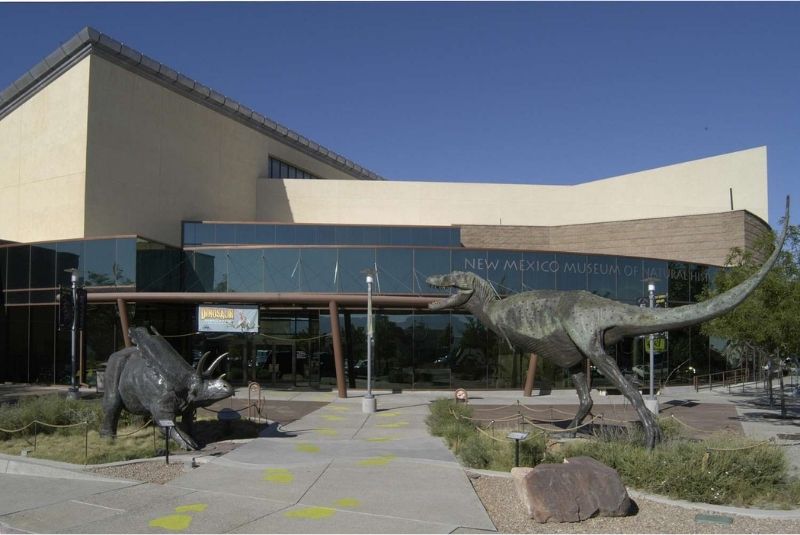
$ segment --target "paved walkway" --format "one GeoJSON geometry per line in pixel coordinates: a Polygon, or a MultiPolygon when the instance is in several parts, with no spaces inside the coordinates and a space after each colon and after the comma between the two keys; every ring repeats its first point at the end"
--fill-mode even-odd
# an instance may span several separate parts
{"type": "MultiPolygon", "coordinates": [[[[285,425],[271,424],[261,438],[249,442],[224,455],[200,458],[200,464],[164,486],[106,478],[83,472],[80,466],[0,455],[0,532],[61,532],[106,533],[179,532],[252,533],[397,533],[460,533],[494,531],[494,527],[463,470],[441,440],[428,435],[424,422],[430,400],[453,395],[449,391],[377,393],[378,413],[366,414],[361,411],[362,392],[352,392],[349,399],[336,399],[335,393],[264,391],[276,415],[299,401],[313,411],[285,425]]],[[[663,413],[679,406],[697,425],[738,426],[743,434],[789,444],[800,430],[800,399],[790,398],[788,419],[779,419],[779,405],[770,408],[764,394],[750,388],[696,392],[692,389],[671,387],[660,399],[663,413]]],[[[470,403],[477,409],[520,403],[533,408],[562,407],[566,410],[577,406],[577,396],[570,390],[524,398],[518,392],[469,392],[470,403]]],[[[628,410],[621,396],[600,396],[594,391],[595,413],[628,410]]],[[[248,397],[244,388],[229,403],[237,406],[248,397]]],[[[798,466],[798,445],[786,449],[798,466]]]]}

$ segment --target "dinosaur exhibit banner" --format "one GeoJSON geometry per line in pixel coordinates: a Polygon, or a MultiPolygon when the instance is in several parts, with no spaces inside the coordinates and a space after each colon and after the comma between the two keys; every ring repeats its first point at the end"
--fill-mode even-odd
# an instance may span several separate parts
{"type": "Polygon", "coordinates": [[[259,329],[259,311],[256,305],[248,306],[244,305],[230,306],[220,305],[222,306],[198,305],[197,313],[198,323],[198,331],[205,332],[230,332],[257,333],[259,329]]]}

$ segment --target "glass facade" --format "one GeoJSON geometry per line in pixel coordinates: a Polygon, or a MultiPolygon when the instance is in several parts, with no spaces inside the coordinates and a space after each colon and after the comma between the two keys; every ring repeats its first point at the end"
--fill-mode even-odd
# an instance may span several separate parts
{"type": "Polygon", "coordinates": [[[290,178],[313,179],[317,179],[317,177],[294,166],[278,159],[271,157],[269,159],[269,178],[290,178]]]}
{"type": "MultiPolygon", "coordinates": [[[[657,294],[667,294],[668,307],[692,303],[705,284],[712,281],[717,268],[687,263],[615,256],[462,248],[459,228],[196,223],[184,223],[185,249],[181,249],[134,237],[0,246],[0,378],[8,381],[62,383],[69,382],[69,332],[58,332],[54,290],[69,283],[68,268],[78,269],[82,283],[94,290],[217,292],[230,293],[232,304],[240,292],[365,293],[364,270],[374,270],[376,295],[429,295],[448,292],[426,286],[425,277],[457,270],[472,271],[489,280],[500,296],[533,289],[584,290],[634,305],[646,296],[647,282],[655,281],[657,294]],[[225,246],[208,246],[221,241],[225,246]]],[[[511,348],[467,313],[377,309],[375,319],[375,388],[521,388],[527,371],[527,357],[511,348]]],[[[261,307],[259,333],[248,335],[197,333],[195,305],[159,305],[142,303],[128,306],[132,324],[154,324],[189,361],[208,351],[233,355],[225,365],[234,383],[256,380],[266,385],[297,387],[335,386],[330,316],[326,304],[296,309],[261,307]]],[[[692,365],[699,373],[724,369],[727,363],[695,326],[670,333],[666,350],[656,354],[656,370],[692,365]]],[[[85,381],[91,379],[95,366],[123,344],[115,306],[91,304],[81,347],[85,381]]],[[[340,308],[339,319],[348,385],[364,388],[366,379],[366,316],[363,308],[340,308]]],[[[609,349],[625,373],[633,373],[649,360],[643,339],[628,339],[609,349]]],[[[569,387],[570,370],[563,370],[540,358],[536,386],[569,387]]],[[[603,383],[603,376],[593,376],[595,386],[603,383]]]]}
{"type": "Polygon", "coordinates": [[[279,245],[290,246],[294,245],[311,246],[317,245],[390,246],[401,246],[460,247],[460,227],[412,227],[390,226],[336,225],[277,224],[266,223],[183,222],[183,243],[184,247],[232,245],[279,245]]]}

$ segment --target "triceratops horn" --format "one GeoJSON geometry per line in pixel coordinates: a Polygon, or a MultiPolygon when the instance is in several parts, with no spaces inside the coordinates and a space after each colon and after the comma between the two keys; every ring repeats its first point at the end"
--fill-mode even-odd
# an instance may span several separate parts
{"type": "Polygon", "coordinates": [[[196,366],[196,371],[201,372],[207,358],[211,353],[210,351],[206,351],[201,357],[198,362],[196,366]]]}
{"type": "Polygon", "coordinates": [[[228,356],[228,352],[221,355],[215,359],[212,363],[202,374],[203,377],[207,377],[211,375],[220,362],[228,356]]]}
{"type": "Polygon", "coordinates": [[[159,332],[157,330],[153,325],[150,325],[150,328],[155,335],[160,336],[161,336],[159,332]]]}

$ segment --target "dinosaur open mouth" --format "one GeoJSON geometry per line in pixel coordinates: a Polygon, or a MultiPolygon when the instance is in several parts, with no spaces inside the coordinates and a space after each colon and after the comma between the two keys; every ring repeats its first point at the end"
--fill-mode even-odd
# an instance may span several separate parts
{"type": "Polygon", "coordinates": [[[436,284],[430,279],[437,279],[434,277],[429,277],[426,281],[431,288],[440,289],[447,289],[454,288],[459,291],[456,293],[433,302],[429,303],[428,308],[431,310],[440,310],[448,308],[452,308],[460,306],[467,302],[472,295],[473,291],[470,289],[462,289],[455,285],[451,284],[436,284]]]}

